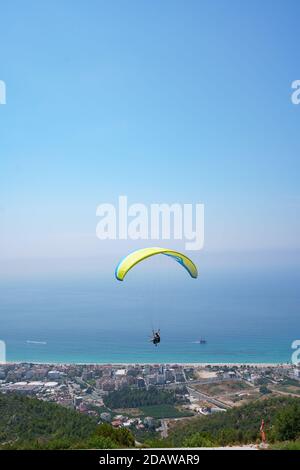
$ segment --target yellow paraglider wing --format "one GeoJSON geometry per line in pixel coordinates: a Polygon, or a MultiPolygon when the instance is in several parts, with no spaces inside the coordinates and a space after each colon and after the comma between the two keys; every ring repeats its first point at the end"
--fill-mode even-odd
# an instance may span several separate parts
{"type": "Polygon", "coordinates": [[[192,278],[197,278],[198,274],[196,265],[194,264],[192,260],[182,253],[172,250],[163,248],[155,247],[150,247],[135,251],[131,253],[123,259],[119,263],[115,271],[115,276],[119,281],[123,281],[124,278],[129,270],[133,268],[135,265],[149,257],[159,254],[161,254],[172,257],[188,271],[192,278]]]}

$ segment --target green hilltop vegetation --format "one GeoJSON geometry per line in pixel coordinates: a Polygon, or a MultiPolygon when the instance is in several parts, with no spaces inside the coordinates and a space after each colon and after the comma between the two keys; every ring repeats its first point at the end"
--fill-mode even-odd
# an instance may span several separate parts
{"type": "MultiPolygon", "coordinates": [[[[132,433],[126,428],[115,429],[109,424],[98,424],[95,418],[87,416],[55,404],[13,394],[0,395],[0,449],[82,449],[121,448],[134,447],[135,439],[132,433]]],[[[143,435],[143,447],[199,447],[222,446],[238,444],[254,443],[259,440],[259,430],[261,421],[264,417],[268,443],[274,448],[291,449],[300,449],[300,399],[288,397],[265,398],[265,399],[210,416],[197,416],[178,422],[171,427],[168,439],[157,439],[153,433],[143,435]]],[[[154,404],[150,406],[159,406],[154,404]]]]}
{"type": "Polygon", "coordinates": [[[105,424],[97,425],[97,421],[93,418],[82,414],[78,412],[53,403],[46,402],[33,398],[24,397],[16,394],[0,394],[0,449],[58,449],[81,448],[109,448],[134,447],[134,439],[131,433],[125,429],[114,429],[109,425],[105,424]]]}
{"type": "Polygon", "coordinates": [[[176,392],[176,389],[172,391],[161,389],[153,386],[148,389],[135,389],[128,387],[109,393],[104,399],[104,403],[107,407],[112,409],[125,408],[136,408],[157,405],[172,405],[183,402],[182,395],[184,392],[183,388],[177,390],[181,393],[180,398],[176,392]]]}
{"type": "Polygon", "coordinates": [[[125,410],[129,410],[129,415],[132,408],[136,410],[135,416],[150,416],[157,419],[168,418],[178,418],[190,416],[194,414],[187,410],[181,410],[176,406],[187,402],[183,394],[187,392],[185,387],[179,387],[172,391],[150,386],[148,390],[144,389],[135,389],[128,387],[123,388],[112,392],[104,397],[104,403],[107,408],[111,410],[116,410],[120,409],[125,410]]]}
{"type": "Polygon", "coordinates": [[[218,413],[212,416],[195,417],[190,419],[179,422],[172,428],[167,439],[153,440],[148,442],[149,446],[172,447],[176,446],[196,447],[225,446],[229,445],[255,443],[260,440],[260,435],[259,431],[262,418],[265,420],[265,428],[268,442],[273,443],[277,442],[294,441],[284,445],[299,446],[300,434],[300,401],[298,398],[282,397],[275,397],[254,402],[240,407],[234,408],[224,413],[218,413]]]}
{"type": "Polygon", "coordinates": [[[172,405],[165,404],[167,405],[152,405],[140,407],[141,415],[144,416],[149,416],[157,419],[170,418],[181,418],[190,416],[194,416],[194,413],[191,412],[187,410],[181,410],[172,405]]]}

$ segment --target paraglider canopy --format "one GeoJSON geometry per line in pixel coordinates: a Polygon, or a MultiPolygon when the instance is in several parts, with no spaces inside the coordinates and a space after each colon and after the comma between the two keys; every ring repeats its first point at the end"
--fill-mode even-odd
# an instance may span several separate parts
{"type": "Polygon", "coordinates": [[[145,259],[158,254],[162,254],[170,257],[174,259],[181,265],[186,269],[192,278],[197,278],[198,274],[197,268],[191,259],[182,253],[172,250],[164,248],[154,247],[149,247],[138,250],[131,253],[120,261],[115,271],[115,276],[119,281],[123,281],[124,277],[126,276],[127,272],[137,264],[145,259]]]}

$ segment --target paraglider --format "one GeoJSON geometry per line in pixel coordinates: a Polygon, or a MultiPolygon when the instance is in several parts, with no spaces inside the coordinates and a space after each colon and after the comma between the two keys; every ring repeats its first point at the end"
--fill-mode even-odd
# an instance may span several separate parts
{"type": "Polygon", "coordinates": [[[156,331],[155,333],[154,329],[152,332],[153,336],[150,341],[151,342],[156,346],[160,343],[160,330],[156,331]]]}
{"type": "Polygon", "coordinates": [[[125,277],[129,270],[139,263],[150,257],[155,255],[162,254],[170,257],[177,261],[181,265],[186,269],[192,278],[197,278],[198,274],[197,268],[191,259],[182,253],[172,250],[163,248],[155,247],[148,248],[144,248],[133,252],[128,255],[120,261],[116,268],[115,272],[116,280],[123,281],[125,277]]]}
{"type": "MultiPolygon", "coordinates": [[[[198,274],[197,268],[193,261],[184,254],[170,249],[155,247],[146,248],[140,249],[131,253],[121,260],[117,266],[115,272],[115,276],[118,281],[123,281],[128,272],[136,265],[148,258],[156,255],[160,254],[171,257],[183,267],[184,267],[192,278],[197,278],[198,274]]],[[[153,329],[152,334],[152,338],[149,340],[156,346],[161,342],[160,330],[154,331],[153,329]]]]}

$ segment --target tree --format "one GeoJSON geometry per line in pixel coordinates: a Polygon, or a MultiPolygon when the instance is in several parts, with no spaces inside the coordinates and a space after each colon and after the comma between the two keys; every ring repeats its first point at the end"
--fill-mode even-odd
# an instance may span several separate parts
{"type": "Polygon", "coordinates": [[[280,411],[277,416],[275,422],[275,439],[281,440],[294,440],[298,437],[300,437],[300,407],[299,403],[293,403],[280,411]]]}
{"type": "Polygon", "coordinates": [[[264,394],[269,394],[273,392],[266,387],[268,386],[263,385],[261,387],[260,385],[259,391],[260,393],[266,395],[264,394]]]}
{"type": "Polygon", "coordinates": [[[198,432],[185,439],[183,442],[183,446],[186,447],[212,447],[216,445],[212,440],[210,436],[206,433],[204,433],[198,432]]]}

